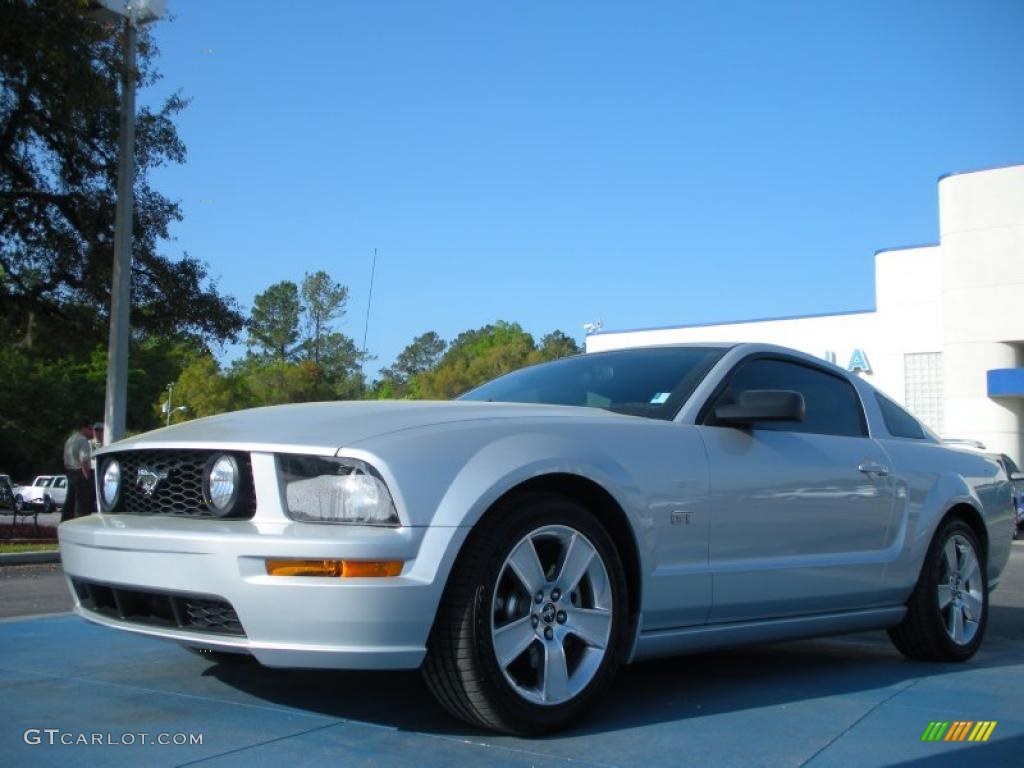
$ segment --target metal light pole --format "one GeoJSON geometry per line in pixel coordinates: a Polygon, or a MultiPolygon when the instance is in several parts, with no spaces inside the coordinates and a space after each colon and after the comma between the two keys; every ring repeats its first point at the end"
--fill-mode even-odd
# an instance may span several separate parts
{"type": "Polygon", "coordinates": [[[104,413],[104,445],[124,437],[126,420],[131,281],[135,123],[136,27],[156,20],[164,12],[165,0],[98,0],[90,5],[108,18],[123,18],[124,65],[122,73],[118,171],[114,242],[114,259],[112,280],[107,380],[104,413]]]}
{"type": "Polygon", "coordinates": [[[170,382],[167,386],[168,394],[168,399],[166,405],[167,417],[166,422],[166,426],[170,426],[171,416],[173,412],[172,400],[174,384],[170,382]]]}
{"type": "Polygon", "coordinates": [[[124,38],[125,56],[122,74],[121,113],[119,132],[119,152],[114,242],[114,254],[106,392],[104,414],[104,445],[124,437],[126,421],[129,326],[132,248],[135,112],[136,29],[128,16],[124,22],[124,38]]]}

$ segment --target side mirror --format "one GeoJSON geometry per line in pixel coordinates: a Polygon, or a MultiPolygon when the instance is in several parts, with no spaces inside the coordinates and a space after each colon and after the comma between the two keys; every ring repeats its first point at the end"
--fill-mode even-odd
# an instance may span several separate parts
{"type": "Polygon", "coordinates": [[[799,392],[784,390],[748,390],[739,393],[735,403],[719,405],[714,409],[714,416],[718,422],[733,426],[748,426],[760,421],[803,421],[805,414],[805,404],[803,396],[799,392]]]}
{"type": "Polygon", "coordinates": [[[1018,472],[1011,472],[1009,475],[1009,479],[1014,482],[1019,482],[1024,481],[1024,472],[1016,471],[1018,472]]]}

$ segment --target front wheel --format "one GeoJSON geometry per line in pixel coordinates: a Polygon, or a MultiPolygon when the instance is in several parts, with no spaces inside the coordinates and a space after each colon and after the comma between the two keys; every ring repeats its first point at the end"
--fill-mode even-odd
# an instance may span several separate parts
{"type": "Polygon", "coordinates": [[[534,735],[564,728],[605,691],[618,667],[627,622],[628,602],[624,572],[618,552],[606,530],[586,508],[569,498],[534,494],[502,507],[469,539],[453,571],[429,641],[423,674],[434,695],[450,713],[475,725],[515,734],[534,735]]]}
{"type": "Polygon", "coordinates": [[[907,612],[900,624],[889,630],[889,635],[897,649],[910,658],[933,661],[964,661],[972,657],[981,644],[987,623],[988,603],[988,587],[984,552],[973,529],[961,519],[951,519],[941,526],[930,546],[917,584],[907,605],[907,612]]]}

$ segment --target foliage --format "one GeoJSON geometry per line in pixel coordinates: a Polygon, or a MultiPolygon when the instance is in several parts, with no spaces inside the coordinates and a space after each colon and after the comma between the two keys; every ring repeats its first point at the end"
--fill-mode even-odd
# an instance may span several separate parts
{"type": "MultiPolygon", "coordinates": [[[[103,420],[119,132],[122,42],[118,29],[87,19],[85,0],[0,0],[0,430],[0,469],[22,479],[39,472],[60,470],[62,442],[78,423],[103,420]]],[[[149,182],[153,168],[185,160],[185,150],[173,122],[188,102],[176,93],[157,109],[143,107],[136,116],[130,368],[128,378],[128,429],[136,432],[153,428],[161,422],[152,405],[200,349],[236,337],[244,321],[233,298],[221,294],[202,263],[186,255],[174,259],[158,253],[158,243],[169,239],[169,226],[182,218],[178,204],[161,195],[149,182]]],[[[139,32],[136,83],[144,87],[159,79],[154,64],[158,51],[145,30],[139,32]]]]}
{"type": "Polygon", "coordinates": [[[555,330],[541,338],[540,354],[544,361],[580,354],[584,351],[575,340],[559,330],[555,330]]]}
{"type": "MultiPolygon", "coordinates": [[[[86,18],[82,0],[3,0],[0,7],[0,341],[20,343],[30,350],[44,342],[50,357],[90,348],[103,339],[111,283],[114,212],[117,168],[122,47],[118,30],[86,18]]],[[[184,162],[185,150],[172,120],[188,103],[176,94],[156,110],[142,108],[137,115],[132,312],[133,328],[146,335],[165,336],[184,333],[222,340],[235,337],[243,321],[233,300],[220,294],[208,280],[206,266],[187,255],[175,261],[157,253],[157,242],[168,238],[170,224],[181,219],[180,207],[150,186],[149,171],[164,164],[184,162]]],[[[157,51],[148,32],[139,35],[136,81],[145,87],[159,78],[153,63],[157,51]]]]}
{"type": "Polygon", "coordinates": [[[300,315],[303,309],[299,300],[299,289],[293,281],[282,281],[272,285],[255,297],[253,308],[247,326],[248,336],[247,345],[252,349],[256,349],[257,354],[283,361],[291,358],[295,351],[294,346],[299,338],[300,315]]]}
{"type": "Polygon", "coordinates": [[[559,331],[546,335],[539,349],[530,333],[525,332],[519,324],[501,321],[462,333],[451,343],[447,351],[434,367],[415,375],[409,388],[411,396],[432,399],[451,399],[493,378],[525,366],[579,352],[579,348],[571,338],[559,331]]]}
{"type": "Polygon", "coordinates": [[[383,398],[404,397],[413,393],[411,385],[415,377],[436,367],[448,344],[434,331],[430,331],[415,338],[398,356],[392,366],[381,369],[381,379],[375,387],[375,396],[383,398]]]}
{"type": "MultiPolygon", "coordinates": [[[[0,0],[0,431],[0,469],[22,480],[35,473],[60,471],[62,442],[77,424],[102,420],[105,389],[123,50],[119,27],[89,19],[87,0],[0,0]]],[[[186,254],[174,259],[157,252],[182,214],[178,204],[159,193],[149,182],[153,168],[185,162],[186,151],[174,123],[188,102],[177,93],[156,109],[142,107],[136,115],[130,369],[128,377],[128,429],[134,433],[162,425],[168,384],[174,382],[174,405],[189,409],[171,416],[178,421],[256,405],[367,397],[450,398],[493,377],[522,366],[579,352],[575,340],[556,330],[537,342],[516,323],[499,322],[460,334],[449,345],[433,330],[416,337],[368,389],[362,368],[369,356],[337,327],[345,314],[349,290],[323,270],[306,274],[300,285],[288,280],[270,286],[256,297],[249,318],[243,317],[234,298],[221,294],[204,264],[186,254]],[[225,368],[209,352],[210,343],[234,340],[244,327],[249,354],[225,368]]],[[[152,36],[140,29],[135,80],[143,88],[159,79],[152,36]]]]}
{"type": "MultiPolygon", "coordinates": [[[[306,334],[304,342],[306,357],[317,365],[321,365],[321,356],[332,349],[337,358],[339,345],[345,346],[343,342],[336,338],[340,334],[330,334],[331,322],[344,316],[348,293],[348,288],[333,280],[327,272],[321,270],[314,273],[305,275],[301,288],[302,297],[305,303],[303,310],[305,318],[306,334]]],[[[352,351],[356,348],[353,342],[352,351]]]]}
{"type": "MultiPolygon", "coordinates": [[[[79,423],[102,421],[106,378],[106,347],[96,345],[85,360],[74,354],[48,357],[11,345],[0,347],[0,429],[5,439],[0,442],[0,470],[22,480],[32,474],[62,472],[61,450],[64,440],[79,423]]],[[[132,343],[129,357],[128,400],[128,422],[134,431],[146,431],[162,424],[160,414],[150,405],[166,395],[164,389],[198,352],[199,342],[184,336],[160,339],[153,337],[132,343]]]]}
{"type": "MultiPolygon", "coordinates": [[[[183,404],[189,409],[185,412],[171,413],[171,421],[179,421],[212,415],[236,409],[241,403],[239,382],[236,377],[223,375],[219,363],[209,354],[202,354],[195,357],[182,371],[175,384],[173,400],[171,404],[175,408],[183,404]]],[[[161,396],[160,404],[166,403],[166,396],[161,396]]],[[[156,409],[162,413],[159,404],[156,409]]]]}

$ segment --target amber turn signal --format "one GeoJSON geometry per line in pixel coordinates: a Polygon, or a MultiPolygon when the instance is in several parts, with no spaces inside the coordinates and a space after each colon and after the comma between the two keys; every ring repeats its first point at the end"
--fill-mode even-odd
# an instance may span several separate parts
{"type": "Polygon", "coordinates": [[[344,560],[342,564],[342,577],[391,577],[399,575],[403,566],[403,561],[356,561],[344,560]]]}
{"type": "Polygon", "coordinates": [[[341,560],[321,560],[267,559],[266,570],[269,575],[278,576],[363,577],[391,577],[399,575],[404,565],[404,561],[363,561],[341,560]]]}

